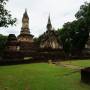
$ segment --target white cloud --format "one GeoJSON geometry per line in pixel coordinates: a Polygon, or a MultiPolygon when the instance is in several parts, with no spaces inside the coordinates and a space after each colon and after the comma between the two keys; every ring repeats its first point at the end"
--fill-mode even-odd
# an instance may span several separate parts
{"type": "Polygon", "coordinates": [[[10,33],[15,33],[17,36],[20,32],[21,26],[21,22],[22,16],[26,7],[28,9],[28,13],[30,20],[30,25],[31,33],[36,36],[38,36],[44,32],[45,30],[46,32],[46,26],[49,12],[50,12],[51,18],[51,20],[54,28],[55,26],[56,30],[57,28],[62,27],[63,24],[68,21],[72,21],[76,18],[74,17],[75,13],[79,10],[80,5],[81,5],[86,1],[90,1],[88,0],[9,0],[8,4],[7,2],[7,7],[11,12],[14,18],[15,16],[18,19],[17,24],[17,26],[15,27],[9,27],[8,29],[2,28],[0,29],[0,32],[1,33],[6,35],[10,33]],[[1,30],[2,29],[3,29],[5,30],[1,30]]]}

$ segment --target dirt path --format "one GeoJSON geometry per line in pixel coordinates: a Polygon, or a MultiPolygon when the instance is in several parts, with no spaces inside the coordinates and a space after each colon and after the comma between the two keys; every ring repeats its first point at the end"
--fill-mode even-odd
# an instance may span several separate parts
{"type": "Polygon", "coordinates": [[[61,66],[72,69],[79,70],[83,68],[81,67],[76,65],[68,64],[70,63],[59,62],[61,63],[56,63],[56,65],[61,66]]]}
{"type": "Polygon", "coordinates": [[[73,70],[69,72],[64,74],[63,76],[69,76],[78,72],[81,72],[79,71],[83,68],[82,67],[75,65],[69,64],[71,63],[59,62],[53,62],[54,65],[55,63],[55,65],[63,67],[72,69],[73,70]]]}

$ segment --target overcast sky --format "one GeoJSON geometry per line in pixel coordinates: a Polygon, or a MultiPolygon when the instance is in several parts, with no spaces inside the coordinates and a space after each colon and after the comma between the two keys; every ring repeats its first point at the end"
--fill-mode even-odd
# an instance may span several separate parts
{"type": "Polygon", "coordinates": [[[8,4],[7,2],[7,6],[6,8],[11,11],[12,16],[17,18],[17,21],[16,26],[7,28],[0,28],[0,33],[6,35],[10,34],[14,34],[19,35],[21,29],[22,23],[21,21],[22,19],[23,14],[25,10],[26,7],[28,12],[29,18],[30,25],[29,23],[29,25],[31,34],[32,34],[36,37],[37,37],[41,34],[46,31],[46,26],[48,18],[49,13],[50,13],[52,25],[54,29],[60,28],[64,25],[63,24],[69,21],[71,21],[75,20],[75,16],[74,18],[75,13],[79,10],[80,6],[86,1],[90,2],[90,0],[9,0],[8,4]]]}

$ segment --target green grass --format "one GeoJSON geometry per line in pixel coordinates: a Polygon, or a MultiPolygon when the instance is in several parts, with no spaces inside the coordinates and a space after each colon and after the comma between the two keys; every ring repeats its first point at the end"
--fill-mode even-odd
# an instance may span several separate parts
{"type": "MultiPolygon", "coordinates": [[[[4,66],[0,66],[0,90],[90,90],[90,85],[87,85],[83,83],[81,83],[80,78],[80,72],[72,73],[73,70],[68,68],[63,67],[50,64],[42,63],[37,63],[35,64],[26,64],[20,65],[4,66]]],[[[76,64],[81,65],[82,62],[82,65],[84,65],[84,61],[73,61],[72,63],[76,64]]],[[[85,62],[85,66],[87,66],[86,63],[87,62],[89,66],[90,64],[90,63],[87,59],[85,62]]]]}

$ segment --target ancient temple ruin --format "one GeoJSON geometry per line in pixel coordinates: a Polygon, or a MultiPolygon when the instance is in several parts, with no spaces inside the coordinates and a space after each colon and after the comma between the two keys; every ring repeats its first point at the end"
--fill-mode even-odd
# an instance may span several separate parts
{"type": "Polygon", "coordinates": [[[32,48],[33,44],[33,37],[34,37],[31,33],[30,35],[29,22],[29,18],[27,12],[27,11],[26,9],[23,15],[22,22],[22,26],[20,34],[17,38],[18,41],[20,46],[20,50],[25,50],[23,51],[27,50],[30,50],[32,48]]]}
{"type": "Polygon", "coordinates": [[[40,49],[41,48],[45,48],[58,49],[62,49],[62,45],[60,41],[58,40],[58,36],[56,32],[52,27],[51,20],[50,19],[50,15],[48,18],[47,29],[47,30],[41,37],[40,49]]]}
{"type": "MultiPolygon", "coordinates": [[[[58,32],[57,34],[56,30],[54,30],[51,23],[50,16],[48,18],[47,29],[45,33],[41,35],[41,39],[40,42],[35,41],[37,42],[35,42],[33,38],[34,36],[30,33],[29,24],[29,17],[27,13],[27,11],[26,9],[23,15],[22,21],[22,25],[20,33],[16,38],[15,34],[10,34],[8,37],[8,39],[6,45],[6,49],[4,53],[5,54],[3,58],[6,60],[10,61],[10,60],[12,61],[13,60],[18,62],[18,60],[22,60],[21,61],[25,59],[27,58],[25,57],[28,57],[32,59],[33,60],[40,60],[38,59],[42,60],[55,59],[57,59],[61,57],[63,58],[64,54],[62,44],[60,40],[58,38],[58,32]]],[[[37,61],[33,61],[31,62],[35,62],[37,61]]]]}
{"type": "Polygon", "coordinates": [[[22,58],[29,56],[31,56],[33,58],[37,59],[40,58],[38,59],[42,58],[40,59],[44,58],[42,59],[49,58],[59,58],[60,55],[64,53],[63,52],[62,50],[63,50],[61,41],[58,38],[58,34],[52,27],[51,21],[50,19],[50,15],[48,18],[47,29],[45,33],[41,35],[41,39],[40,43],[38,43],[34,42],[33,36],[34,37],[30,32],[29,25],[29,18],[27,12],[27,11],[26,9],[23,15],[22,21],[22,25],[20,33],[16,38],[15,34],[10,34],[8,37],[8,39],[6,45],[6,50],[5,54],[6,54],[5,58],[14,58],[12,59],[16,58],[16,61],[18,57],[19,59],[22,58]],[[59,55],[55,52],[60,52],[59,55]],[[50,48],[50,52],[49,50],[50,48]],[[53,50],[53,54],[52,52],[53,50]],[[45,53],[46,52],[48,53],[45,53]],[[57,54],[54,54],[55,53],[57,54]]]}
{"type": "Polygon", "coordinates": [[[13,34],[9,34],[6,44],[5,49],[5,51],[15,51],[13,52],[18,51],[19,51],[19,44],[15,35],[13,34]]]}

